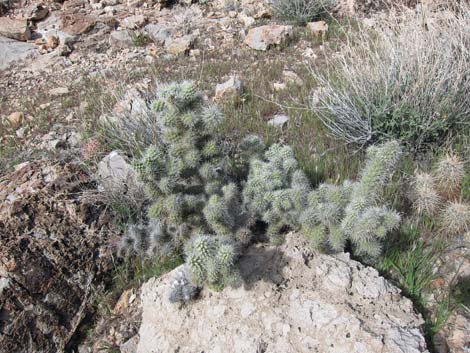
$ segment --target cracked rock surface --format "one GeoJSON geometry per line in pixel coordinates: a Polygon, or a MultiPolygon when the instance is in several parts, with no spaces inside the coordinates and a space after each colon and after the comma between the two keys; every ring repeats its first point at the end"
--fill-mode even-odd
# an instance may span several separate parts
{"type": "Polygon", "coordinates": [[[334,256],[313,253],[307,250],[308,246],[300,234],[289,234],[284,245],[278,248],[268,245],[253,246],[241,260],[242,286],[238,288],[227,288],[219,293],[204,289],[199,300],[181,308],[171,304],[168,300],[173,273],[148,281],[142,288],[143,319],[139,334],[138,353],[183,352],[291,352],[397,352],[427,352],[426,346],[421,327],[423,323],[422,317],[414,312],[411,301],[400,294],[400,290],[379,275],[377,271],[350,259],[348,253],[334,256]]]}

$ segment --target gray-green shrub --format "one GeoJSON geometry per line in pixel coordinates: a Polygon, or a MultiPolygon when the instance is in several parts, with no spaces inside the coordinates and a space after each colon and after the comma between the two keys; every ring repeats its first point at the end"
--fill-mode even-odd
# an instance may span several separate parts
{"type": "Polygon", "coordinates": [[[420,26],[422,18],[394,20],[392,16],[372,29],[361,26],[358,30],[349,32],[347,40],[338,52],[326,52],[327,69],[313,67],[311,71],[320,86],[312,97],[311,109],[323,122],[334,136],[350,143],[363,145],[393,138],[400,140],[412,149],[419,149],[430,143],[439,143],[448,132],[469,128],[470,100],[470,76],[467,71],[470,66],[470,7],[467,2],[461,2],[459,11],[449,12],[427,24],[425,29],[420,26]]]}

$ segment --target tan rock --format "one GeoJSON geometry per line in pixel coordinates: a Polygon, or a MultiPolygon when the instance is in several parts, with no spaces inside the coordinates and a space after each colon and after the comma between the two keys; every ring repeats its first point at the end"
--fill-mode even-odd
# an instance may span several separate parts
{"type": "Polygon", "coordinates": [[[167,52],[170,54],[174,55],[185,54],[189,53],[190,50],[193,44],[193,39],[191,36],[187,35],[182,37],[174,39],[171,39],[165,42],[165,47],[167,52]]]}
{"type": "Polygon", "coordinates": [[[24,113],[22,112],[15,112],[11,114],[6,118],[11,126],[16,129],[20,127],[24,119],[24,113]]]}
{"type": "Polygon", "coordinates": [[[57,48],[60,42],[58,37],[54,36],[50,36],[47,40],[47,44],[48,48],[54,49],[57,48]]]}
{"type": "Polygon", "coordinates": [[[13,39],[20,41],[26,41],[31,39],[31,31],[27,22],[27,20],[23,19],[13,19],[6,17],[0,17],[0,35],[8,38],[13,39]]]}
{"type": "Polygon", "coordinates": [[[273,25],[266,25],[250,29],[245,39],[245,43],[251,48],[256,50],[265,51],[274,46],[280,45],[288,41],[293,35],[293,26],[273,25]]]}
{"type": "Polygon", "coordinates": [[[289,70],[284,70],[282,74],[284,82],[287,84],[292,84],[301,85],[303,84],[303,80],[293,71],[289,70]]]}
{"type": "Polygon", "coordinates": [[[323,36],[327,33],[328,29],[328,24],[324,21],[318,21],[316,22],[311,22],[307,24],[307,28],[312,35],[317,36],[323,36]]]}
{"type": "Polygon", "coordinates": [[[120,313],[121,312],[129,306],[129,301],[133,290],[129,289],[127,290],[126,290],[122,293],[113,310],[115,314],[116,313],[120,313]]]}

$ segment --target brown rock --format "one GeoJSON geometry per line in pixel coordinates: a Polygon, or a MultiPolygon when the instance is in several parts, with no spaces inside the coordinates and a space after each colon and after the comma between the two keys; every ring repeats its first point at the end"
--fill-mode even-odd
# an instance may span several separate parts
{"type": "Polygon", "coordinates": [[[258,27],[250,29],[245,39],[245,43],[251,48],[256,50],[267,51],[270,47],[280,45],[288,40],[293,34],[293,26],[271,25],[266,25],[264,26],[258,27]]]}
{"type": "Polygon", "coordinates": [[[74,35],[83,34],[89,31],[95,26],[96,22],[94,18],[76,13],[66,13],[61,17],[62,22],[61,29],[65,32],[69,34],[74,35]]]}
{"type": "Polygon", "coordinates": [[[0,35],[9,38],[21,41],[28,41],[31,37],[31,32],[27,22],[27,20],[21,19],[13,19],[6,17],[0,17],[0,35]]]}
{"type": "Polygon", "coordinates": [[[10,125],[15,129],[20,127],[24,119],[24,113],[20,112],[14,112],[7,117],[7,119],[10,125]]]}
{"type": "Polygon", "coordinates": [[[130,296],[131,298],[132,291],[133,290],[129,289],[127,290],[126,290],[122,293],[113,310],[115,314],[116,313],[120,313],[121,312],[129,306],[130,296]]]}
{"type": "Polygon", "coordinates": [[[0,291],[0,306],[2,310],[2,332],[0,339],[0,352],[63,352],[81,319],[87,312],[91,294],[92,280],[99,286],[99,279],[110,271],[111,257],[106,247],[107,237],[101,237],[103,224],[100,217],[102,209],[82,199],[77,203],[76,193],[85,188],[94,187],[86,171],[81,166],[69,164],[52,165],[45,162],[32,162],[23,165],[0,181],[0,245],[1,270],[8,270],[9,286],[0,291]]]}
{"type": "Polygon", "coordinates": [[[54,49],[58,47],[59,43],[59,38],[55,36],[50,36],[47,40],[47,45],[49,48],[54,49]]]}

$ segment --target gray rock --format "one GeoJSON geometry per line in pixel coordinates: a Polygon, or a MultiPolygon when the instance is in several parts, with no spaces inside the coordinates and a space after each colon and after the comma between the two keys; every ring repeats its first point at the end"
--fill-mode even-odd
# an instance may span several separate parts
{"type": "Polygon", "coordinates": [[[130,177],[134,177],[135,173],[128,162],[122,157],[118,151],[112,151],[100,161],[98,165],[98,169],[97,173],[101,184],[105,187],[111,187],[114,185],[119,185],[125,183],[130,177]]]}
{"type": "Polygon", "coordinates": [[[135,335],[120,346],[120,353],[135,353],[136,351],[139,340],[139,339],[138,335],[135,335]]]}
{"type": "Polygon", "coordinates": [[[273,118],[268,121],[268,125],[279,127],[281,127],[285,125],[289,121],[289,117],[286,115],[280,114],[276,114],[278,115],[273,116],[273,118]]]}
{"type": "Polygon", "coordinates": [[[161,24],[149,24],[144,27],[144,29],[145,33],[151,38],[154,43],[160,45],[164,45],[166,41],[170,39],[172,31],[171,30],[168,26],[161,24]]]}
{"type": "Polygon", "coordinates": [[[21,42],[11,39],[0,36],[0,70],[4,70],[8,68],[13,64],[26,59],[35,55],[36,51],[34,44],[21,42]]]}
{"type": "Polygon", "coordinates": [[[134,43],[132,37],[128,31],[126,30],[117,30],[110,33],[109,42],[113,47],[120,48],[126,48],[134,46],[134,43]]]}
{"type": "Polygon", "coordinates": [[[220,292],[213,292],[205,288],[201,293],[201,298],[181,308],[167,301],[175,272],[148,281],[142,288],[142,297],[143,316],[139,334],[140,338],[137,353],[177,352],[277,352],[281,353],[308,352],[348,352],[374,353],[378,352],[407,353],[427,352],[426,345],[422,332],[423,319],[415,313],[411,300],[401,296],[400,290],[378,275],[377,271],[350,259],[348,254],[329,255],[313,254],[300,234],[289,234],[284,245],[277,247],[266,245],[252,246],[240,261],[241,275],[244,281],[243,286],[235,289],[227,288],[220,292]]]}
{"type": "Polygon", "coordinates": [[[238,76],[231,76],[227,81],[216,86],[215,95],[215,100],[231,99],[235,99],[241,95],[242,91],[242,83],[238,76]]]}
{"type": "Polygon", "coordinates": [[[145,24],[146,20],[146,18],[142,15],[133,15],[123,19],[121,23],[122,27],[129,29],[137,29],[141,27],[145,24]]]}

